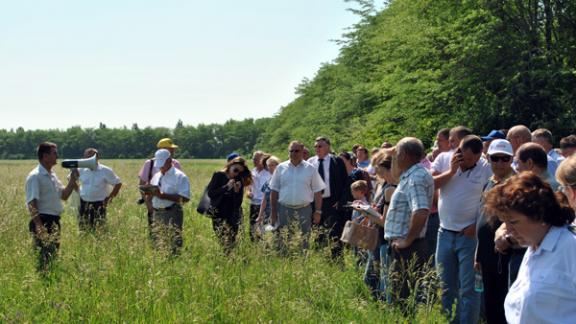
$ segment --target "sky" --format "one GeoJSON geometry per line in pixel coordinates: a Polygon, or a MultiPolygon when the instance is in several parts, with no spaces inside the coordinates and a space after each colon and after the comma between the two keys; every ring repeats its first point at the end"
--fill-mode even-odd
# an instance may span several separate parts
{"type": "Polygon", "coordinates": [[[345,9],[356,5],[339,0],[247,0],[243,1],[151,0],[82,1],[74,0],[20,0],[3,2],[0,19],[0,129],[64,129],[74,126],[95,128],[102,122],[108,127],[129,127],[136,123],[141,127],[174,127],[180,118],[186,126],[202,123],[222,123],[230,119],[271,117],[296,97],[294,89],[305,78],[313,78],[321,64],[332,61],[338,56],[339,46],[332,40],[341,39],[347,28],[358,22],[359,18],[345,9]]]}

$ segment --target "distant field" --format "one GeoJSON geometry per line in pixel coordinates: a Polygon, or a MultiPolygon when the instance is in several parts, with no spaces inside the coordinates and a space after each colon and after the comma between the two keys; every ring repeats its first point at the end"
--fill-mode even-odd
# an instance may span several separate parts
{"type": "MultiPolygon", "coordinates": [[[[62,217],[62,244],[59,256],[49,278],[42,278],[36,273],[28,227],[29,216],[25,208],[24,182],[29,171],[36,165],[36,161],[0,161],[0,306],[0,322],[16,323],[25,322],[65,323],[72,322],[174,322],[178,323],[201,322],[307,322],[330,323],[338,322],[381,323],[405,322],[397,309],[372,301],[362,279],[363,269],[355,269],[351,255],[347,255],[345,268],[326,263],[325,251],[312,251],[305,257],[299,254],[281,258],[261,244],[252,244],[244,232],[234,256],[226,259],[213,236],[210,220],[195,212],[196,203],[212,173],[224,165],[223,160],[183,160],[181,165],[191,180],[192,201],[185,206],[184,235],[184,248],[180,256],[172,259],[152,249],[148,241],[145,208],[137,205],[137,173],[143,161],[135,160],[104,160],[104,164],[112,167],[123,180],[124,186],[119,196],[108,209],[108,231],[97,235],[79,234],[73,209],[70,203],[62,217]]],[[[414,322],[442,322],[435,305],[433,312],[421,311],[414,322]]],[[[56,170],[61,180],[65,179],[67,171],[56,165],[56,170]]]]}

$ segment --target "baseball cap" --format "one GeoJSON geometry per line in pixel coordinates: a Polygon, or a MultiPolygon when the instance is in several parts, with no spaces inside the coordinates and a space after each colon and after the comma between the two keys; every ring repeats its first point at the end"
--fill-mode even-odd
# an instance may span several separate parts
{"type": "Polygon", "coordinates": [[[501,154],[512,156],[514,155],[512,147],[509,141],[502,139],[494,139],[496,140],[492,141],[488,149],[487,153],[488,155],[501,154]]]}
{"type": "Polygon", "coordinates": [[[505,139],[506,137],[504,133],[498,130],[493,130],[486,136],[481,137],[482,141],[490,141],[496,139],[505,139]]]}
{"type": "Polygon", "coordinates": [[[173,143],[172,139],[168,138],[162,138],[157,144],[157,148],[178,148],[178,146],[173,143]]]}
{"type": "Polygon", "coordinates": [[[154,167],[158,167],[157,168],[164,166],[165,163],[168,158],[170,158],[170,152],[166,149],[160,149],[155,152],[154,161],[154,167]]]}
{"type": "Polygon", "coordinates": [[[240,154],[235,152],[231,152],[233,153],[228,154],[227,159],[228,162],[234,159],[235,158],[240,156],[240,154]]]}

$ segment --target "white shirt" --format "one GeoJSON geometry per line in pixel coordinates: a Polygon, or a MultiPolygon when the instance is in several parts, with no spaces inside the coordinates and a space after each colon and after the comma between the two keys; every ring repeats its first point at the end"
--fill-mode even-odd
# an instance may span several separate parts
{"type": "Polygon", "coordinates": [[[38,210],[39,214],[60,215],[63,211],[63,205],[61,199],[62,192],[64,187],[53,171],[49,172],[40,164],[31,171],[27,177],[25,186],[26,190],[26,205],[27,205],[36,198],[38,210]]]}
{"type": "MultiPolygon", "coordinates": [[[[190,198],[190,186],[188,177],[181,171],[172,166],[164,175],[160,172],[156,172],[150,181],[152,185],[159,186],[161,191],[166,194],[175,194],[188,199],[190,198]]],[[[153,208],[164,208],[172,206],[176,202],[169,200],[161,199],[153,195],[152,202],[153,208]]]]}
{"type": "Polygon", "coordinates": [[[251,191],[253,196],[251,200],[251,205],[260,205],[264,196],[262,189],[263,185],[269,180],[271,176],[269,172],[265,168],[258,172],[257,168],[253,168],[251,172],[252,176],[253,183],[251,185],[251,191]]]}
{"type": "Polygon", "coordinates": [[[452,149],[452,150],[445,152],[440,153],[436,158],[432,164],[430,170],[431,168],[431,173],[437,172],[438,173],[442,173],[450,169],[450,164],[452,157],[453,154],[455,150],[452,149]]]}
{"type": "Polygon", "coordinates": [[[526,251],[516,280],[510,288],[505,301],[505,310],[506,318],[509,323],[576,323],[576,236],[566,227],[551,227],[538,248],[534,251],[530,246],[526,251]]]}
{"type": "MultiPolygon", "coordinates": [[[[154,175],[161,170],[160,169],[159,167],[154,167],[153,164],[153,159],[149,159],[147,160],[146,160],[139,172],[139,179],[146,183],[150,180],[149,175],[153,176],[154,175]],[[152,170],[150,173],[150,168],[152,165],[152,170]]],[[[172,163],[173,167],[178,168],[176,169],[183,170],[179,161],[175,159],[172,159],[172,163]]]]}
{"type": "Polygon", "coordinates": [[[86,168],[79,169],[79,178],[81,185],[79,194],[82,200],[89,202],[99,202],[105,200],[111,191],[110,186],[114,186],[122,182],[120,178],[114,173],[112,169],[102,164],[98,164],[96,170],[93,171],[86,168]]]}
{"type": "MultiPolygon", "coordinates": [[[[440,191],[438,203],[438,209],[440,221],[440,226],[446,229],[454,231],[459,231],[476,222],[477,214],[481,201],[483,189],[492,174],[491,166],[484,158],[480,158],[475,167],[469,170],[463,172],[460,168],[445,185],[439,188],[440,191]]],[[[437,170],[440,172],[448,171],[446,170],[437,170]]]]}
{"type": "MultiPolygon", "coordinates": [[[[331,155],[329,154],[323,158],[324,183],[327,184],[322,196],[324,198],[328,198],[331,196],[330,187],[330,161],[331,155]]],[[[314,156],[308,159],[309,164],[310,162],[318,171],[320,162],[318,156],[314,156]]]]}
{"type": "Polygon", "coordinates": [[[279,164],[271,178],[270,189],[279,193],[279,203],[286,206],[300,206],[311,203],[314,199],[314,193],[324,190],[326,186],[314,166],[306,161],[302,161],[296,166],[289,160],[279,164]]]}

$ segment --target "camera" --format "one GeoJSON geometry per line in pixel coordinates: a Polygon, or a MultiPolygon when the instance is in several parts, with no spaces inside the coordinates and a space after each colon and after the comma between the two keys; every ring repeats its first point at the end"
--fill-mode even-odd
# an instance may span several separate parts
{"type": "Polygon", "coordinates": [[[137,200],[137,204],[140,205],[144,204],[145,203],[145,199],[141,197],[141,198],[137,200]]]}

